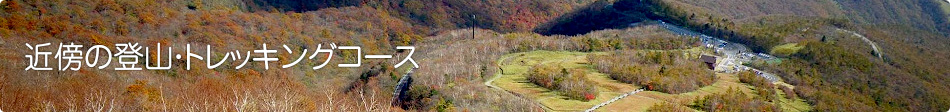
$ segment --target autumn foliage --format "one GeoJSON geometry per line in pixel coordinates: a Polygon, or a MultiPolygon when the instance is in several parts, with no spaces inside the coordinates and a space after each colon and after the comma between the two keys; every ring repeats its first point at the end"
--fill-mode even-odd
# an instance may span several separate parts
{"type": "Polygon", "coordinates": [[[591,55],[589,59],[595,66],[596,69],[608,74],[613,79],[623,82],[641,85],[650,90],[653,90],[670,93],[680,93],[692,91],[704,86],[712,84],[717,79],[711,70],[707,69],[703,63],[697,59],[688,57],[697,57],[694,55],[683,55],[683,52],[671,51],[617,51],[607,55],[591,55]],[[616,63],[618,62],[626,62],[624,63],[616,63]]]}
{"type": "Polygon", "coordinates": [[[561,92],[565,96],[571,99],[586,101],[592,100],[598,94],[597,90],[597,86],[592,82],[588,80],[586,72],[580,69],[568,69],[561,67],[556,63],[552,63],[548,64],[540,64],[533,67],[530,70],[527,74],[527,79],[531,82],[545,88],[552,89],[561,92]]]}

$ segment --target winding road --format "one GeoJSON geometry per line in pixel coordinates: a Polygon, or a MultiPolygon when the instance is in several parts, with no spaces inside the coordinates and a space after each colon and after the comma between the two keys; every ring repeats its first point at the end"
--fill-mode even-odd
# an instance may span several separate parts
{"type": "MultiPolygon", "coordinates": [[[[709,36],[703,34],[661,21],[656,24],[658,25],[674,34],[688,36],[695,38],[700,38],[705,45],[707,45],[703,47],[711,47],[717,49],[717,52],[721,53],[724,56],[720,56],[721,61],[717,64],[716,68],[723,68],[720,70],[724,70],[730,68],[735,71],[744,70],[752,70],[755,74],[768,80],[772,82],[777,82],[781,80],[779,77],[761,70],[746,66],[741,64],[747,60],[736,59],[743,56],[752,57],[756,57],[757,59],[768,60],[772,60],[774,56],[762,53],[754,53],[745,46],[741,44],[729,42],[724,40],[709,36]]],[[[876,48],[872,43],[872,47],[876,48]]],[[[730,70],[726,70],[727,72],[730,70]]]]}
{"type": "Polygon", "coordinates": [[[411,74],[412,76],[413,72],[411,72],[417,68],[412,68],[408,70],[406,74],[404,74],[397,84],[396,87],[394,87],[393,97],[390,103],[391,105],[394,104],[400,100],[400,96],[406,94],[412,81],[411,74]]]}

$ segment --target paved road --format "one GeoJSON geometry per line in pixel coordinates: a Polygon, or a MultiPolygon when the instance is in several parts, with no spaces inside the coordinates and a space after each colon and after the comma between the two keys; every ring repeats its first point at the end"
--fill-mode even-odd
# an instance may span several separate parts
{"type": "Polygon", "coordinates": [[[402,76],[402,77],[399,81],[394,89],[393,95],[393,99],[391,100],[391,104],[393,104],[398,101],[399,101],[400,95],[405,94],[409,88],[410,85],[412,81],[411,74],[413,73],[412,71],[416,69],[414,67],[413,69],[409,69],[406,74],[402,76]]]}
{"type": "MultiPolygon", "coordinates": [[[[742,44],[734,43],[717,38],[709,36],[674,25],[661,21],[656,24],[678,35],[682,35],[700,39],[703,43],[704,47],[715,49],[716,53],[721,54],[720,59],[721,59],[716,68],[720,68],[726,72],[734,72],[742,70],[751,70],[759,76],[774,82],[780,81],[781,79],[773,74],[769,73],[750,67],[742,65],[742,63],[758,60],[772,60],[776,59],[775,57],[764,53],[755,53],[742,44]]],[[[634,23],[633,25],[638,23],[634,23]]]]}

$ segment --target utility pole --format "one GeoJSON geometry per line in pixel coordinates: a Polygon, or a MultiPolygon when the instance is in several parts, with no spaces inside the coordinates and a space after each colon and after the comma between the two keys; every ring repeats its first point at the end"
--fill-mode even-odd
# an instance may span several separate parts
{"type": "Polygon", "coordinates": [[[472,17],[472,24],[473,22],[472,27],[472,39],[475,39],[476,33],[475,34],[477,24],[476,15],[473,14],[472,17]]]}

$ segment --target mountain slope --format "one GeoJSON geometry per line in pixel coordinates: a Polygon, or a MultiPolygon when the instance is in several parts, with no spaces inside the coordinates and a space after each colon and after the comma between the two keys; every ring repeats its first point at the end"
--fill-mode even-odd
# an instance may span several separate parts
{"type": "Polygon", "coordinates": [[[842,1],[824,0],[802,1],[760,0],[759,1],[729,0],[695,1],[691,0],[621,0],[603,7],[576,11],[535,30],[543,34],[580,34],[599,29],[627,27],[631,22],[656,19],[684,26],[693,30],[749,46],[756,52],[770,52],[775,46],[796,43],[805,48],[784,56],[787,60],[777,64],[753,64],[753,66],[777,73],[794,85],[802,87],[795,90],[820,111],[937,111],[946,109],[945,105],[950,105],[949,84],[950,70],[940,68],[948,65],[950,42],[946,29],[947,12],[943,11],[940,5],[947,5],[941,1],[927,0],[894,1],[880,0],[856,1],[842,1]],[[636,3],[636,9],[648,9],[649,13],[637,12],[623,12],[618,4],[636,3]],[[853,37],[853,33],[837,29],[850,30],[865,36],[871,43],[875,43],[881,52],[877,52],[862,38],[853,37]],[[613,16],[625,14],[642,16],[613,16]],[[613,19],[598,18],[598,16],[606,16],[613,19]],[[556,29],[580,29],[578,30],[558,30],[556,29]],[[909,87],[901,85],[914,85],[909,87]]]}
{"type": "Polygon", "coordinates": [[[782,43],[803,43],[807,47],[780,64],[755,65],[775,71],[795,85],[802,86],[796,90],[820,111],[939,111],[946,110],[945,105],[950,105],[950,94],[947,94],[950,71],[939,67],[947,66],[948,60],[947,44],[950,40],[946,35],[946,12],[940,10],[939,4],[947,4],[931,0],[890,1],[884,0],[852,1],[816,1],[822,4],[815,5],[805,1],[767,2],[763,1],[751,2],[751,5],[738,5],[732,8],[732,4],[742,4],[747,2],[735,0],[718,0],[703,2],[680,0],[664,0],[660,2],[654,2],[665,8],[674,10],[667,17],[683,17],[688,19],[673,19],[673,21],[701,30],[712,28],[734,32],[739,35],[724,35],[728,38],[737,38],[738,42],[750,44],[766,49],[782,43]],[[884,59],[878,58],[867,45],[857,38],[840,35],[836,28],[854,30],[880,45],[884,53],[884,59]],[[694,12],[697,10],[713,10],[710,12],[694,12]]]}

